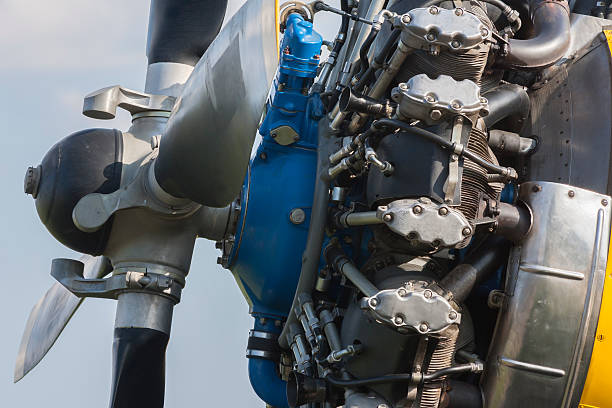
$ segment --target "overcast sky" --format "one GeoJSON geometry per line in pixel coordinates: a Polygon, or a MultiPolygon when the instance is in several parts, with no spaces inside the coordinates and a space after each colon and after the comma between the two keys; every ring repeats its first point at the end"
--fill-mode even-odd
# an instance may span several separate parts
{"type": "MultiPolygon", "coordinates": [[[[53,240],[37,217],[33,200],[23,193],[23,177],[28,166],[38,164],[48,149],[62,137],[84,128],[105,127],[126,130],[129,126],[129,115],[122,110],[115,120],[103,122],[86,118],[81,113],[83,96],[99,88],[117,84],[136,90],[143,90],[146,65],[145,50],[149,0],[62,0],[44,1],[0,0],[0,117],[3,127],[0,133],[0,145],[3,158],[0,162],[1,212],[0,256],[4,289],[0,296],[3,325],[0,338],[0,395],[2,407],[32,407],[93,408],[108,406],[111,370],[111,356],[115,301],[88,298],[42,363],[17,384],[12,383],[14,362],[26,320],[32,307],[54,282],[49,274],[51,258],[79,256],[53,240]]],[[[197,406],[254,407],[263,405],[251,389],[247,377],[245,351],[248,333],[253,324],[247,306],[230,272],[216,265],[217,252],[213,243],[200,240],[196,246],[192,266],[180,304],[175,309],[172,334],[167,354],[166,408],[197,406]]],[[[332,39],[337,26],[326,23],[326,39],[332,39]]],[[[230,0],[229,15],[240,7],[242,0],[230,0]]]]}

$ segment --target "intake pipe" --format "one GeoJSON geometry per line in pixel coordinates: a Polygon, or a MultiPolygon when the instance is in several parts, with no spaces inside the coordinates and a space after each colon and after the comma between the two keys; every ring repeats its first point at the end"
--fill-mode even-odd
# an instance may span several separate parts
{"type": "Polygon", "coordinates": [[[453,298],[457,303],[461,303],[467,298],[474,287],[498,269],[507,259],[509,247],[509,243],[506,239],[496,236],[492,236],[473,253],[468,255],[465,260],[450,271],[441,281],[441,286],[452,293],[453,298]]]}
{"type": "Polygon", "coordinates": [[[552,65],[560,59],[568,49],[570,42],[570,13],[567,1],[563,0],[530,0],[529,5],[529,10],[535,34],[532,38],[524,40],[516,39],[509,39],[507,55],[496,63],[499,67],[511,69],[539,69],[552,65]]]}
{"type": "Polygon", "coordinates": [[[488,100],[489,110],[488,115],[483,118],[485,125],[489,128],[506,118],[510,118],[512,123],[517,123],[520,129],[530,114],[530,99],[525,88],[515,84],[503,84],[487,92],[483,96],[488,100]]]}

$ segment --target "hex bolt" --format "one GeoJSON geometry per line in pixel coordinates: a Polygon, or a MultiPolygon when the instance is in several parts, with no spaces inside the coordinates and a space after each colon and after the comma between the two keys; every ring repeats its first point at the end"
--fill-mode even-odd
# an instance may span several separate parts
{"type": "Polygon", "coordinates": [[[407,84],[405,83],[401,83],[398,85],[399,89],[403,90],[407,90],[408,88],[407,84]]]}
{"type": "Polygon", "coordinates": [[[464,229],[463,227],[462,234],[465,236],[469,236],[472,232],[471,228],[469,227],[465,227],[464,229]]]}
{"type": "Polygon", "coordinates": [[[428,323],[424,322],[419,325],[419,331],[423,333],[427,332],[429,329],[428,323]]]}
{"type": "Polygon", "coordinates": [[[413,210],[413,213],[419,215],[417,214],[421,214],[423,210],[421,206],[417,205],[415,206],[414,206],[412,210],[413,210]]]}
{"type": "Polygon", "coordinates": [[[402,316],[398,314],[398,315],[395,316],[393,320],[394,323],[399,326],[400,324],[401,326],[404,322],[404,320],[402,316]]]}
{"type": "Polygon", "coordinates": [[[296,225],[302,224],[305,221],[306,215],[303,209],[299,208],[296,208],[290,211],[289,217],[291,222],[292,223],[296,225]]]}
{"type": "Polygon", "coordinates": [[[426,35],[426,39],[431,42],[436,40],[436,38],[435,34],[431,33],[430,33],[426,35]]]}
{"type": "Polygon", "coordinates": [[[455,311],[451,311],[449,314],[449,319],[454,321],[455,320],[457,319],[458,315],[455,311]]]}
{"type": "Polygon", "coordinates": [[[377,298],[371,298],[369,301],[369,303],[370,307],[375,308],[378,306],[379,302],[377,298]]]}
{"type": "Polygon", "coordinates": [[[404,14],[401,18],[402,23],[406,24],[410,24],[411,20],[411,16],[408,14],[404,14]]]}
{"type": "Polygon", "coordinates": [[[397,292],[397,294],[401,297],[405,297],[407,294],[407,292],[405,288],[399,288],[397,292]]]}
{"type": "Polygon", "coordinates": [[[464,12],[462,8],[456,8],[454,12],[456,14],[454,15],[460,16],[464,14],[464,12]]]}
{"type": "Polygon", "coordinates": [[[461,104],[459,102],[455,101],[451,103],[451,105],[452,109],[457,110],[459,110],[461,108],[461,104]]]}
{"type": "Polygon", "coordinates": [[[575,197],[575,192],[572,190],[571,189],[568,193],[568,196],[571,198],[575,197]]]}
{"type": "Polygon", "coordinates": [[[442,113],[440,110],[436,109],[435,109],[430,112],[430,118],[437,121],[437,120],[441,119],[442,115],[442,113]]]}
{"type": "Polygon", "coordinates": [[[602,198],[601,203],[604,207],[608,205],[608,201],[607,199],[603,199],[602,198]]]}
{"type": "Polygon", "coordinates": [[[448,208],[444,207],[441,207],[438,212],[438,214],[442,216],[446,216],[447,215],[449,211],[448,208]]]}
{"type": "Polygon", "coordinates": [[[437,7],[433,6],[429,8],[429,10],[430,14],[434,15],[438,14],[439,11],[437,7]]]}
{"type": "Polygon", "coordinates": [[[488,99],[484,97],[481,97],[480,100],[481,103],[484,104],[488,104],[488,99]]]}
{"type": "Polygon", "coordinates": [[[451,47],[454,48],[458,48],[462,45],[461,44],[458,40],[453,40],[451,43],[451,47]]]}
{"type": "Polygon", "coordinates": [[[489,34],[489,30],[487,28],[483,27],[482,27],[480,31],[482,37],[487,37],[489,34]]]}
{"type": "Polygon", "coordinates": [[[383,215],[383,221],[387,222],[391,222],[393,219],[393,215],[391,213],[387,213],[383,215]]]}
{"type": "Polygon", "coordinates": [[[433,292],[431,290],[427,289],[423,292],[423,296],[427,299],[428,299],[432,298],[433,294],[433,292]]]}
{"type": "Polygon", "coordinates": [[[432,104],[436,102],[436,100],[432,95],[428,95],[426,96],[425,97],[425,101],[432,104]]]}

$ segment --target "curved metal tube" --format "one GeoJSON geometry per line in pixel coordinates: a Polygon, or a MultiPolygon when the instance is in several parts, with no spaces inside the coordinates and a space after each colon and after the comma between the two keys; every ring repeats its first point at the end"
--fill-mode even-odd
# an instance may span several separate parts
{"type": "Polygon", "coordinates": [[[487,92],[483,96],[488,100],[489,110],[489,114],[483,118],[485,124],[487,128],[491,127],[500,121],[508,117],[513,117],[517,122],[524,123],[530,112],[530,99],[525,88],[515,84],[503,84],[487,92]]]}
{"type": "Polygon", "coordinates": [[[210,207],[224,207],[238,195],[244,178],[255,134],[278,60],[276,36],[275,3],[267,0],[248,0],[224,27],[197,64],[178,99],[161,140],[158,157],[155,163],[155,177],[159,185],[168,193],[176,197],[187,198],[210,207]]]}
{"type": "Polygon", "coordinates": [[[253,389],[258,396],[264,401],[274,407],[283,408],[288,407],[286,392],[287,387],[286,382],[279,378],[276,372],[275,362],[270,360],[250,358],[248,362],[248,369],[250,382],[253,389]]]}
{"type": "Polygon", "coordinates": [[[570,44],[570,29],[569,6],[565,0],[531,0],[530,5],[531,18],[535,31],[535,36],[527,40],[510,39],[508,54],[497,63],[501,67],[515,69],[535,69],[547,67],[558,61],[567,50],[570,44]]]}

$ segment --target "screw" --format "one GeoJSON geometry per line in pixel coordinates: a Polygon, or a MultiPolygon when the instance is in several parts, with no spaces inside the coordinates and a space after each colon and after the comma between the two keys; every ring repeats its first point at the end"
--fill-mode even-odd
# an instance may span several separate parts
{"type": "Polygon", "coordinates": [[[571,198],[575,197],[575,192],[572,190],[571,189],[568,193],[568,196],[571,198]]]}
{"type": "Polygon", "coordinates": [[[542,186],[540,185],[535,185],[532,187],[532,191],[535,193],[542,191],[542,186]]]}
{"type": "Polygon", "coordinates": [[[383,215],[383,221],[387,222],[391,222],[393,219],[393,215],[391,213],[387,213],[383,215]]]}
{"type": "Polygon", "coordinates": [[[416,214],[421,214],[423,209],[422,208],[421,206],[417,205],[413,207],[413,213],[416,214]]]}
{"type": "Polygon", "coordinates": [[[430,118],[437,121],[437,120],[441,119],[442,115],[442,112],[439,110],[435,109],[430,112],[430,118]]]}
{"type": "Polygon", "coordinates": [[[459,16],[463,15],[464,12],[462,8],[456,8],[455,11],[455,15],[459,16]]]}
{"type": "Polygon", "coordinates": [[[608,205],[608,201],[607,199],[603,199],[602,198],[601,203],[604,207],[608,205]]]}
{"type": "Polygon", "coordinates": [[[428,289],[424,291],[423,296],[427,299],[428,299],[432,298],[433,294],[434,293],[430,290],[428,289]]]}
{"type": "Polygon", "coordinates": [[[465,227],[464,229],[463,227],[462,234],[465,236],[469,236],[472,232],[471,228],[469,227],[465,227]]]}
{"type": "Polygon", "coordinates": [[[440,216],[445,216],[447,215],[449,211],[448,212],[448,208],[444,207],[441,207],[438,212],[440,216]]]}
{"type": "Polygon", "coordinates": [[[419,327],[419,331],[423,333],[428,331],[429,329],[428,323],[424,322],[422,323],[421,323],[419,327]]]}
{"type": "Polygon", "coordinates": [[[458,316],[456,312],[455,311],[451,311],[449,314],[449,319],[452,320],[456,320],[458,316]]]}
{"type": "Polygon", "coordinates": [[[299,208],[297,208],[290,211],[289,217],[291,222],[296,225],[302,224],[305,220],[306,215],[303,209],[299,208]]]}
{"type": "Polygon", "coordinates": [[[404,320],[402,316],[398,314],[398,315],[395,316],[393,320],[396,325],[402,325],[404,322],[404,320]]]}
{"type": "Polygon", "coordinates": [[[436,38],[435,34],[431,33],[430,33],[426,35],[426,39],[431,42],[435,41],[436,39],[436,38]]]}
{"type": "Polygon", "coordinates": [[[451,47],[454,48],[458,48],[462,45],[461,44],[459,41],[455,40],[451,42],[451,47]]]}

